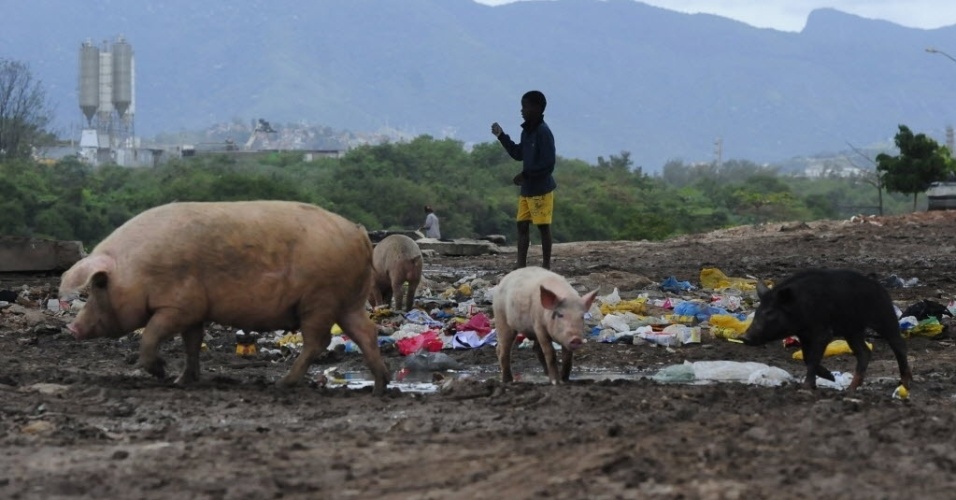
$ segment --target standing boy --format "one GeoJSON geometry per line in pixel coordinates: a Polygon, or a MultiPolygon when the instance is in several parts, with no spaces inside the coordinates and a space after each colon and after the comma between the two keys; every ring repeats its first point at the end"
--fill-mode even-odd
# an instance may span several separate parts
{"type": "Polygon", "coordinates": [[[535,89],[524,94],[521,100],[521,115],[524,120],[520,137],[520,143],[516,144],[502,129],[497,122],[492,124],[491,130],[508,153],[515,160],[524,162],[522,171],[514,177],[513,182],[521,187],[517,212],[518,252],[516,268],[521,268],[527,266],[527,255],[530,243],[530,224],[534,223],[538,227],[542,241],[543,267],[549,270],[550,264],[552,241],[550,226],[552,221],[553,203],[553,191],[557,187],[553,175],[556,158],[554,138],[550,129],[544,121],[543,114],[546,107],[546,99],[543,93],[535,89]]]}

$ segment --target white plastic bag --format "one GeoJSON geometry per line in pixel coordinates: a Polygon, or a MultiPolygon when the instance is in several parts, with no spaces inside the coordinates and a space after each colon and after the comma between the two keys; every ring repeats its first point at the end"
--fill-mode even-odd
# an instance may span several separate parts
{"type": "Polygon", "coordinates": [[[615,287],[611,293],[607,295],[603,296],[599,296],[598,299],[602,304],[615,305],[621,302],[621,298],[617,287],[615,287]]]}
{"type": "Polygon", "coordinates": [[[601,323],[602,328],[610,328],[618,332],[626,332],[630,330],[628,323],[624,316],[615,314],[608,314],[602,318],[601,323]]]}

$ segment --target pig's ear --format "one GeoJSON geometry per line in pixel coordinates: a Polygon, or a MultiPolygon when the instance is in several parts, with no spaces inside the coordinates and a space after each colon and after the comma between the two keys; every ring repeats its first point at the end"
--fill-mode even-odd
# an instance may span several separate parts
{"type": "Polygon", "coordinates": [[[69,298],[77,295],[82,290],[91,284],[98,287],[105,286],[115,266],[115,260],[111,257],[103,255],[97,255],[84,258],[78,262],[63,274],[58,295],[62,298],[69,298]]]}
{"type": "Polygon", "coordinates": [[[595,289],[582,297],[583,301],[584,301],[585,309],[589,310],[595,298],[598,291],[599,290],[595,289]]]}
{"type": "Polygon", "coordinates": [[[545,287],[546,286],[540,285],[540,297],[541,303],[544,308],[549,310],[553,310],[556,306],[559,299],[554,293],[545,287]]]}

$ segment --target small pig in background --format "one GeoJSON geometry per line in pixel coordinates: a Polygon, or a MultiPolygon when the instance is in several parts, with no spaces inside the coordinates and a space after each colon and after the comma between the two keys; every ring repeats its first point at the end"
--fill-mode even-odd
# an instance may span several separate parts
{"type": "Polygon", "coordinates": [[[502,373],[502,382],[512,382],[511,352],[517,333],[525,333],[534,343],[533,350],[547,373],[552,384],[568,381],[571,373],[573,352],[584,344],[583,334],[585,330],[584,317],[596,296],[597,290],[592,291],[581,297],[562,276],[540,267],[526,267],[512,271],[501,279],[493,300],[493,310],[498,342],[497,353],[502,373]],[[552,341],[562,345],[562,358],[561,373],[559,377],[556,355],[552,341]]]}
{"type": "Polygon", "coordinates": [[[865,342],[865,330],[870,327],[885,340],[895,355],[899,368],[902,386],[909,389],[912,377],[907,358],[907,346],[900,333],[899,325],[891,298],[880,283],[855,271],[812,269],[799,272],[769,289],[758,279],[757,291],[760,302],[751,325],[740,340],[747,345],[760,345],[795,334],[800,341],[807,370],[805,386],[810,389],[816,389],[816,375],[833,382],[835,376],[820,364],[826,347],[834,337],[844,337],[857,360],[853,378],[848,390],[854,390],[862,384],[871,353],[865,342]]]}
{"type": "Polygon", "coordinates": [[[313,358],[330,345],[332,324],[336,323],[357,343],[375,380],[374,394],[384,394],[389,375],[377,344],[377,328],[364,309],[371,285],[372,245],[365,230],[356,224],[311,204],[281,201],[213,202],[173,203],[146,210],[120,226],[89,253],[61,276],[60,297],[70,297],[89,287],[89,300],[68,328],[76,339],[123,336],[145,325],[140,345],[139,366],[156,377],[165,378],[165,361],[158,356],[160,343],[180,333],[186,352],[186,364],[176,383],[196,381],[200,374],[199,357],[205,322],[215,322],[251,331],[301,329],[304,347],[286,376],[279,383],[282,387],[296,384],[304,377],[313,358]]]}
{"type": "Polygon", "coordinates": [[[404,235],[394,234],[386,237],[375,246],[372,259],[373,265],[373,283],[369,300],[372,306],[384,305],[391,306],[394,298],[394,310],[412,310],[414,303],[415,293],[422,278],[423,260],[422,253],[415,241],[404,235]],[[407,292],[403,293],[405,283],[407,283],[407,292]]]}

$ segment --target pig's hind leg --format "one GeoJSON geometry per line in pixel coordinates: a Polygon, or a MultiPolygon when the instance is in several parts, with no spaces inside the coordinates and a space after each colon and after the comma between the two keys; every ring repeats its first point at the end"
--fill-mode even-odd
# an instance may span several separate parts
{"type": "MultiPolygon", "coordinates": [[[[379,396],[384,395],[389,379],[388,369],[382,357],[378,343],[378,328],[370,319],[364,307],[346,313],[337,319],[339,323],[345,333],[357,344],[374,379],[373,395],[379,396]]],[[[328,346],[331,337],[327,337],[322,347],[324,351],[328,346]]]]}
{"type": "Polygon", "coordinates": [[[496,314],[496,319],[501,318],[496,321],[497,331],[497,340],[496,353],[498,358],[501,371],[501,380],[504,384],[513,382],[513,376],[511,368],[511,353],[515,338],[516,332],[507,324],[502,315],[496,314]]]}
{"type": "Polygon", "coordinates": [[[907,346],[905,341],[900,334],[898,324],[894,317],[892,321],[887,321],[887,325],[881,328],[878,332],[887,343],[893,352],[898,363],[901,378],[900,382],[905,388],[909,389],[912,381],[912,375],[911,370],[908,364],[907,353],[907,346]]]}
{"type": "Polygon", "coordinates": [[[175,383],[181,385],[199,380],[200,370],[200,360],[199,360],[204,331],[203,323],[190,326],[181,333],[185,349],[186,359],[184,368],[180,376],[176,379],[175,383]]]}

